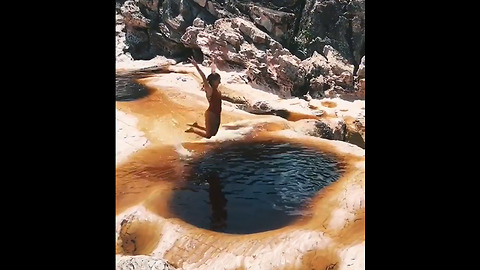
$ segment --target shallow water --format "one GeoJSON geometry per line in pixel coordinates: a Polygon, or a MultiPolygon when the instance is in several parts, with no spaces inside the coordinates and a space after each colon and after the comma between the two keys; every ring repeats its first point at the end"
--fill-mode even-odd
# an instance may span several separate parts
{"type": "Polygon", "coordinates": [[[281,144],[270,142],[247,142],[224,145],[207,153],[202,157],[188,162],[184,180],[174,190],[169,205],[171,214],[191,224],[201,228],[222,232],[240,234],[252,233],[281,228],[295,221],[310,215],[306,207],[311,199],[319,190],[335,181],[339,178],[341,171],[337,162],[332,157],[302,146],[286,143],[281,144]]]}
{"type": "Polygon", "coordinates": [[[116,74],[115,83],[116,81],[115,93],[116,101],[132,101],[143,98],[149,95],[152,91],[137,81],[140,79],[148,76],[152,74],[147,73],[135,72],[137,73],[116,74]]]}
{"type": "Polygon", "coordinates": [[[362,148],[363,149],[365,149],[365,142],[362,137],[359,133],[349,132],[348,132],[345,139],[346,142],[353,144],[362,148]]]}

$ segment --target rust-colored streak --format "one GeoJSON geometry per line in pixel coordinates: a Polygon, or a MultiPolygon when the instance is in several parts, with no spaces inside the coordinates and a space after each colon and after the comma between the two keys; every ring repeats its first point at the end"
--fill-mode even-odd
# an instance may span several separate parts
{"type": "Polygon", "coordinates": [[[189,108],[170,101],[161,91],[157,90],[147,97],[142,99],[130,102],[117,102],[116,107],[120,110],[133,115],[137,117],[138,121],[137,127],[144,132],[148,139],[154,143],[165,143],[179,141],[193,135],[184,133],[181,127],[187,128],[187,123],[191,123],[203,119],[202,108],[189,108]]]}
{"type": "Polygon", "coordinates": [[[135,222],[125,222],[122,226],[120,232],[121,250],[121,254],[128,255],[148,255],[154,250],[161,238],[161,226],[156,223],[146,221],[142,222],[137,221],[135,222]]]}
{"type": "Polygon", "coordinates": [[[305,119],[313,119],[317,120],[321,118],[318,116],[305,114],[294,112],[289,112],[289,115],[287,119],[289,121],[297,121],[305,119]]]}
{"type": "MultiPolygon", "coordinates": [[[[126,188],[125,183],[137,183],[136,187],[144,189],[137,194],[129,194],[136,199],[136,204],[143,204],[150,212],[167,219],[163,222],[180,225],[183,229],[182,237],[177,238],[172,246],[163,256],[166,260],[175,265],[189,269],[207,269],[212,260],[220,260],[229,254],[237,257],[256,258],[268,250],[285,244],[286,236],[298,230],[317,231],[324,232],[335,241],[327,247],[313,249],[303,254],[300,260],[293,264],[288,264],[273,269],[337,269],[340,260],[337,255],[336,251],[340,247],[347,246],[364,241],[364,205],[357,209],[352,220],[346,220],[344,226],[337,228],[330,228],[328,224],[332,218],[331,213],[337,209],[346,189],[353,184],[364,185],[364,175],[359,173],[352,164],[363,160],[364,158],[349,154],[338,154],[336,147],[324,141],[290,138],[272,135],[269,131],[257,136],[246,139],[252,142],[256,141],[271,140],[303,144],[335,156],[345,163],[345,172],[341,178],[328,187],[322,189],[312,201],[312,207],[314,214],[311,218],[302,220],[280,229],[245,235],[239,235],[219,233],[195,227],[171,216],[168,212],[169,191],[175,183],[175,178],[181,179],[182,169],[176,168],[175,163],[180,163],[173,147],[154,147],[142,150],[132,156],[128,161],[117,168],[117,194],[126,188]],[[149,191],[147,183],[155,183],[149,191]],[[168,176],[162,173],[168,171],[168,176]]],[[[153,237],[151,241],[146,241],[152,231],[159,235],[159,242],[163,234],[155,227],[143,225],[136,226],[124,231],[122,235],[122,254],[147,254],[152,251],[152,244],[158,241],[153,237]]],[[[198,157],[215,147],[214,143],[184,143],[183,147],[198,157]]],[[[117,213],[128,203],[133,204],[126,194],[121,194],[117,200],[117,213]]],[[[240,264],[235,267],[240,269],[247,266],[240,264]]]]}
{"type": "MultiPolygon", "coordinates": [[[[189,128],[189,124],[196,122],[201,126],[205,127],[205,120],[204,115],[208,105],[206,98],[204,96],[205,101],[204,105],[190,102],[190,100],[196,100],[200,97],[187,93],[180,93],[160,88],[156,89],[146,84],[148,89],[152,90],[151,94],[143,99],[127,102],[116,102],[116,108],[126,113],[133,115],[138,119],[137,128],[146,134],[145,135],[153,144],[171,144],[198,140],[200,137],[192,133],[185,133],[184,131],[189,128]]],[[[252,119],[258,118],[260,116],[240,114],[224,108],[221,117],[221,126],[237,120],[252,119]]],[[[146,79],[138,80],[142,84],[150,78],[146,79]]]]}
{"type": "Polygon", "coordinates": [[[330,248],[316,249],[312,250],[305,253],[301,258],[301,264],[297,266],[293,267],[287,266],[281,270],[306,270],[319,269],[332,270],[336,269],[337,265],[341,260],[338,255],[332,247],[328,247],[330,248]]]}
{"type": "MultiPolygon", "coordinates": [[[[116,213],[118,214],[129,207],[136,205],[143,202],[152,194],[163,194],[160,198],[167,199],[171,189],[168,189],[168,181],[174,181],[179,179],[183,172],[183,168],[178,163],[178,155],[172,147],[164,146],[142,150],[132,155],[130,159],[116,168],[116,213]]],[[[149,205],[158,205],[155,199],[150,198],[149,205]]],[[[166,214],[166,210],[158,210],[155,212],[166,214]]]]}
{"type": "Polygon", "coordinates": [[[345,124],[346,124],[348,129],[355,130],[356,130],[355,121],[357,120],[353,117],[349,116],[345,116],[343,117],[345,124]]]}
{"type": "Polygon", "coordinates": [[[354,245],[361,242],[365,241],[365,208],[361,208],[356,211],[355,215],[355,219],[353,221],[349,221],[340,231],[339,229],[336,235],[335,234],[335,239],[339,246],[346,247],[354,245]]]}
{"type": "Polygon", "coordinates": [[[337,104],[335,102],[329,101],[323,101],[322,100],[321,105],[328,108],[333,108],[337,107],[337,104]]]}
{"type": "MultiPolygon", "coordinates": [[[[117,244],[117,253],[128,255],[149,255],[156,252],[156,248],[163,243],[170,243],[159,254],[171,264],[184,269],[219,269],[225,265],[225,269],[233,270],[252,269],[281,269],[285,270],[338,269],[343,262],[339,255],[339,250],[365,241],[365,209],[363,196],[365,183],[365,173],[363,168],[357,168],[358,163],[364,162],[365,158],[339,150],[338,144],[316,138],[289,138],[275,132],[289,128],[285,120],[245,125],[254,126],[254,132],[243,137],[246,142],[271,141],[300,144],[320,151],[337,159],[343,170],[342,175],[337,181],[318,192],[307,207],[311,208],[313,215],[308,218],[302,219],[280,229],[245,235],[219,233],[195,227],[173,216],[168,209],[174,187],[178,186],[184,175],[185,171],[181,155],[176,150],[180,146],[192,154],[192,158],[199,158],[219,145],[214,142],[192,142],[198,140],[198,136],[184,132],[188,124],[195,122],[203,126],[203,114],[208,105],[190,105],[183,101],[192,99],[191,94],[152,88],[152,93],[145,98],[129,102],[117,102],[117,109],[133,115],[138,119],[138,127],[152,143],[148,148],[140,150],[132,155],[116,168],[116,214],[119,215],[132,206],[143,205],[151,216],[146,219],[129,219],[122,223],[117,244]],[[305,243],[295,242],[294,235],[298,236],[301,231],[319,240],[318,246],[314,244],[300,254],[298,246],[305,243]],[[273,266],[264,268],[258,266],[266,261],[271,262],[273,266]],[[285,258],[289,259],[284,265],[279,262],[285,258]],[[345,212],[345,218],[341,215],[334,213],[345,212]]],[[[227,124],[236,120],[254,119],[260,116],[239,115],[225,110],[222,114],[222,125],[225,130],[243,128],[242,124],[227,124]]],[[[328,114],[316,116],[290,112],[287,120],[314,119],[336,117],[328,114]]],[[[336,106],[335,102],[326,103],[322,102],[322,106],[332,108],[336,106]]],[[[347,117],[345,121],[351,125],[355,119],[347,117]]],[[[197,78],[191,71],[183,71],[197,78]]]]}

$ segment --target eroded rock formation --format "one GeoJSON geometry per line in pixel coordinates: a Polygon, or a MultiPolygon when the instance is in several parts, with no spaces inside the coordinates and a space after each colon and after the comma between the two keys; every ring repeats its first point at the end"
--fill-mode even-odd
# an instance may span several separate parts
{"type": "Polygon", "coordinates": [[[305,71],[301,66],[301,61],[282,46],[281,44],[259,29],[251,22],[241,18],[236,18],[232,19],[219,19],[213,25],[209,25],[204,28],[193,26],[188,28],[181,41],[188,47],[201,50],[202,54],[207,56],[218,63],[224,61],[231,64],[245,68],[248,80],[254,84],[261,86],[283,97],[290,97],[293,91],[304,86],[305,71]]]}
{"type": "Polygon", "coordinates": [[[194,0],[129,0],[116,2],[121,5],[117,20],[123,20],[125,27],[117,27],[117,35],[124,40],[125,46],[117,45],[117,57],[121,55],[120,51],[128,52],[133,59],[150,59],[158,55],[183,58],[192,54],[201,60],[226,62],[247,70],[248,80],[254,85],[284,97],[309,95],[313,97],[329,97],[345,95],[363,99],[365,85],[364,60],[362,66],[361,61],[365,54],[365,0],[256,1],[194,0]],[[326,61],[321,60],[322,55],[326,61]]]}
{"type": "MultiPolygon", "coordinates": [[[[226,234],[200,229],[180,219],[169,218],[165,206],[171,195],[168,182],[157,177],[152,184],[152,174],[144,172],[149,168],[157,172],[162,170],[162,161],[168,155],[177,156],[181,154],[172,147],[153,147],[137,153],[128,161],[117,166],[117,205],[128,205],[126,209],[117,215],[116,232],[117,263],[123,266],[129,263],[132,270],[141,265],[165,267],[164,260],[181,269],[299,269],[364,269],[365,225],[365,195],[364,150],[341,142],[296,135],[288,131],[266,131],[258,134],[259,139],[283,139],[338,155],[346,169],[342,177],[327,189],[320,191],[312,201],[311,211],[313,216],[303,222],[295,222],[278,230],[268,231],[258,234],[226,234]],[[141,184],[150,186],[150,190],[137,188],[141,184]],[[131,196],[136,196],[133,202],[131,196]]],[[[191,144],[184,146],[191,151],[203,145],[191,144]]]]}
{"type": "Polygon", "coordinates": [[[340,52],[343,57],[353,64],[358,65],[365,52],[365,0],[307,0],[303,10],[298,33],[299,50],[307,57],[314,51],[321,52],[325,45],[330,45],[340,52]]]}
{"type": "MultiPolygon", "coordinates": [[[[364,269],[364,250],[365,244],[364,223],[365,203],[364,150],[343,141],[353,129],[364,129],[364,101],[347,101],[339,99],[280,99],[275,95],[253,88],[242,81],[246,74],[220,71],[222,78],[222,92],[230,101],[244,106],[240,111],[235,104],[224,101],[221,127],[217,136],[209,139],[199,139],[196,135],[184,132],[186,125],[196,121],[203,125],[203,114],[207,104],[204,93],[200,89],[201,80],[196,77],[196,72],[190,64],[179,64],[163,68],[161,74],[155,73],[150,76],[141,76],[138,82],[153,90],[149,96],[130,102],[117,102],[116,239],[117,269],[251,269],[364,269]],[[260,234],[238,235],[223,234],[201,229],[171,215],[166,207],[172,191],[168,178],[182,173],[182,167],[171,161],[179,160],[200,154],[215,142],[243,140],[285,140],[337,155],[347,170],[342,178],[314,198],[311,210],[313,215],[310,220],[260,234]],[[314,111],[323,112],[315,116],[314,111]]],[[[336,52],[332,51],[310,63],[312,72],[318,77],[341,76],[353,68],[341,60],[336,52]]],[[[146,67],[131,67],[135,70],[152,71],[149,67],[158,62],[138,61],[146,67]]],[[[194,24],[203,31],[208,26],[197,20],[194,24]]],[[[223,19],[231,22],[235,19],[223,19]]],[[[245,35],[240,31],[239,37],[245,35]]]]}

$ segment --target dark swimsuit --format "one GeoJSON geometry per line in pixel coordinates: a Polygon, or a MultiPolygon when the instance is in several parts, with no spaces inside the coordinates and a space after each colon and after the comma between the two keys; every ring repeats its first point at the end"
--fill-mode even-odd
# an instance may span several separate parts
{"type": "Polygon", "coordinates": [[[209,107],[207,110],[212,112],[220,116],[222,108],[221,109],[222,102],[221,95],[219,91],[217,90],[213,90],[210,99],[209,103],[209,107]]]}
{"type": "Polygon", "coordinates": [[[222,109],[221,107],[222,103],[221,94],[218,90],[213,90],[209,102],[209,106],[206,112],[206,114],[210,114],[212,117],[208,119],[210,126],[210,133],[212,136],[216,134],[220,125],[221,119],[221,113],[222,109]]]}

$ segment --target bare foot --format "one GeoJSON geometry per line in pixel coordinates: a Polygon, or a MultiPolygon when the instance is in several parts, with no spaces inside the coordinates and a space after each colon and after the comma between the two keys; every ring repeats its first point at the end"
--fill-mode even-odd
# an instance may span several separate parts
{"type": "Polygon", "coordinates": [[[199,126],[197,122],[192,123],[194,124],[188,124],[188,126],[195,127],[199,127],[199,126]]]}
{"type": "Polygon", "coordinates": [[[186,130],[184,131],[187,133],[192,133],[194,131],[192,127],[186,130]]]}

